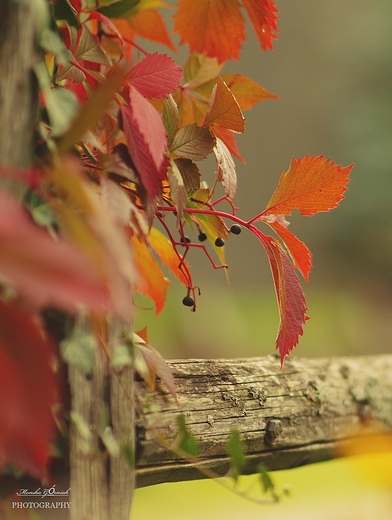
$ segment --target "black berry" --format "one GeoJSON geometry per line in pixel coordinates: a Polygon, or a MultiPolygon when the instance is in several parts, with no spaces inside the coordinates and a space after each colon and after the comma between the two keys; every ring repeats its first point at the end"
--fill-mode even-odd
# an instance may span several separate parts
{"type": "Polygon", "coordinates": [[[234,235],[239,235],[241,233],[242,229],[242,227],[241,226],[237,224],[233,224],[230,229],[231,233],[236,234],[234,235]]]}
{"type": "Polygon", "coordinates": [[[223,239],[218,237],[215,241],[215,245],[216,247],[220,247],[224,246],[224,242],[225,243],[223,239]]]}
{"type": "Polygon", "coordinates": [[[191,241],[188,237],[184,236],[181,236],[180,238],[180,242],[185,243],[183,242],[187,243],[190,243],[191,241]]]}
{"type": "Polygon", "coordinates": [[[184,297],[182,301],[183,305],[187,306],[188,307],[193,307],[195,305],[195,301],[194,300],[191,296],[188,295],[184,297]]]}
{"type": "Polygon", "coordinates": [[[198,240],[201,242],[205,241],[207,239],[207,235],[203,232],[200,232],[198,236],[198,240]]]}

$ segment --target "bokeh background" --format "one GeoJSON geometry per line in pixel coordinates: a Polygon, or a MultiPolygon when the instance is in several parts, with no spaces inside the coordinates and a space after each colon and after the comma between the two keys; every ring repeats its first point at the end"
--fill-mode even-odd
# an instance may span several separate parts
{"type": "MultiPolygon", "coordinates": [[[[307,322],[304,336],[292,356],[358,355],[391,351],[392,319],[392,2],[388,0],[290,0],[276,0],[279,11],[279,37],[273,52],[262,53],[250,29],[239,63],[231,62],[223,72],[242,72],[282,99],[262,102],[246,114],[246,133],[237,139],[246,164],[237,163],[239,186],[235,202],[240,208],[239,216],[247,219],[264,209],[283,171],[287,170],[291,158],[322,154],[345,166],[355,162],[346,198],[336,210],[309,218],[293,214],[290,228],[314,253],[310,285],[304,284],[311,319],[307,322]]],[[[202,290],[196,314],[180,304],[185,291],[173,280],[165,310],[156,320],[153,311],[138,312],[136,327],[148,326],[150,343],[167,358],[190,357],[227,357],[258,356],[273,353],[278,321],[274,290],[265,254],[259,242],[245,230],[240,236],[230,238],[226,248],[231,283],[227,285],[223,271],[214,271],[205,256],[196,250],[189,257],[195,282],[202,290]]],[[[252,505],[248,513],[244,501],[236,508],[230,501],[235,499],[212,483],[166,485],[136,492],[133,518],[145,520],[155,516],[152,504],[159,504],[159,518],[242,518],[294,518],[298,506],[303,518],[352,519],[366,516],[350,516],[360,503],[358,515],[386,502],[392,513],[390,496],[367,482],[362,483],[351,472],[350,460],[329,463],[273,474],[278,481],[292,483],[293,492],[289,508],[260,509],[252,505]],[[173,508],[180,495],[192,501],[192,512],[173,508]],[[312,496],[317,496],[318,511],[310,506],[312,496]],[[164,514],[163,499],[168,502],[169,517],[164,514]],[[339,506],[332,506],[331,496],[338,497],[339,506]],[[330,507],[334,514],[323,516],[330,507]]],[[[213,179],[213,164],[206,161],[203,167],[208,178],[213,179]]],[[[149,302],[140,299],[140,307],[150,306],[149,302]]]]}

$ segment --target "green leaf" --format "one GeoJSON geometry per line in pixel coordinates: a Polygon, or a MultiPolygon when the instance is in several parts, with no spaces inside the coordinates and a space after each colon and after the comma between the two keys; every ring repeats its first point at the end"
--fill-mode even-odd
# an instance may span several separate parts
{"type": "Polygon", "coordinates": [[[175,136],[170,149],[171,153],[184,158],[197,161],[204,159],[213,151],[215,144],[215,139],[208,128],[199,127],[195,122],[187,125],[179,130],[175,136]]]}
{"type": "Polygon", "coordinates": [[[78,113],[79,105],[76,95],[69,89],[59,87],[53,90],[51,89],[45,89],[43,93],[44,93],[45,102],[51,124],[53,136],[57,136],[61,135],[68,130],[73,120],[78,113]]]}
{"type": "Polygon", "coordinates": [[[184,415],[177,415],[177,422],[179,429],[179,441],[178,446],[180,449],[193,457],[197,457],[198,453],[198,449],[197,442],[195,438],[191,432],[187,428],[184,415]]]}
{"type": "Polygon", "coordinates": [[[216,58],[209,58],[201,54],[193,53],[188,58],[185,63],[183,68],[184,72],[184,81],[185,79],[187,89],[193,89],[217,77],[222,69],[223,64],[218,64],[216,58]]]}
{"type": "Polygon", "coordinates": [[[232,471],[232,476],[236,481],[246,463],[246,460],[243,449],[242,444],[238,430],[233,430],[230,434],[227,446],[227,452],[230,458],[231,469],[232,471]]]}
{"type": "Polygon", "coordinates": [[[63,20],[67,22],[71,26],[78,27],[79,25],[77,14],[75,10],[68,0],[56,0],[56,2],[52,3],[53,7],[54,17],[57,20],[63,20]]]}
{"type": "Polygon", "coordinates": [[[111,365],[113,369],[119,372],[128,366],[132,366],[133,362],[132,355],[130,350],[130,346],[126,344],[115,344],[113,350],[111,361],[111,365]]]}
{"type": "Polygon", "coordinates": [[[87,375],[91,375],[93,371],[95,362],[95,353],[97,346],[97,340],[93,335],[79,328],[75,328],[71,336],[60,343],[60,351],[63,358],[67,363],[78,367],[87,375]]]}
{"type": "Polygon", "coordinates": [[[99,7],[95,10],[109,18],[123,18],[121,17],[127,18],[131,10],[136,7],[140,0],[120,0],[104,6],[99,7]]]}
{"type": "Polygon", "coordinates": [[[262,464],[260,464],[257,469],[260,479],[260,483],[262,487],[263,492],[265,493],[270,490],[271,490],[272,493],[274,490],[274,484],[267,471],[267,468],[262,464]]]}

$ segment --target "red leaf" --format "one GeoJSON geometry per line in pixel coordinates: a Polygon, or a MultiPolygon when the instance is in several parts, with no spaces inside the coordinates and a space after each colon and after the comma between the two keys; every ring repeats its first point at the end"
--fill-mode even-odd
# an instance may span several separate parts
{"type": "Polygon", "coordinates": [[[37,307],[53,305],[74,312],[81,303],[92,309],[102,309],[108,307],[108,300],[103,290],[101,281],[96,274],[92,264],[84,254],[73,244],[64,240],[54,240],[44,231],[32,223],[23,209],[9,194],[0,191],[0,274],[13,284],[19,294],[26,298],[37,307]]]}
{"type": "Polygon", "coordinates": [[[195,52],[216,58],[221,63],[232,58],[238,60],[241,47],[241,42],[246,41],[244,19],[240,11],[238,0],[205,0],[201,1],[189,0],[179,0],[178,9],[174,19],[174,31],[179,33],[181,39],[180,44],[187,43],[191,52],[195,52]]]}
{"type": "Polygon", "coordinates": [[[177,66],[171,58],[164,54],[156,53],[149,55],[129,71],[126,78],[129,83],[145,97],[151,97],[160,98],[174,92],[180,84],[182,73],[181,67],[177,66]]]}
{"type": "Polygon", "coordinates": [[[298,210],[302,215],[311,216],[319,212],[325,212],[337,207],[339,202],[344,198],[343,194],[347,189],[348,177],[354,165],[343,167],[321,156],[307,156],[301,160],[293,158],[288,171],[282,174],[277,188],[267,205],[267,208],[262,215],[290,215],[292,210],[298,210]]]}
{"type": "Polygon", "coordinates": [[[307,282],[309,281],[309,276],[312,265],[312,254],[305,244],[296,237],[296,236],[277,220],[267,219],[268,218],[262,220],[267,223],[279,236],[288,250],[293,260],[295,267],[299,269],[307,282]]]}
{"type": "Polygon", "coordinates": [[[279,310],[280,319],[279,328],[276,344],[276,349],[280,351],[281,365],[283,369],[285,356],[289,354],[294,347],[298,344],[299,336],[303,334],[303,325],[308,318],[306,314],[307,309],[305,296],[302,290],[298,277],[290,260],[279,244],[274,238],[265,235],[252,225],[252,230],[262,243],[266,250],[272,272],[279,310]]]}
{"type": "Polygon", "coordinates": [[[134,88],[130,87],[129,92],[130,106],[132,110],[132,115],[151,152],[151,157],[158,169],[160,168],[164,159],[167,142],[166,132],[161,118],[156,109],[134,88]]]}
{"type": "Polygon", "coordinates": [[[276,33],[278,32],[277,23],[278,18],[275,14],[279,12],[275,4],[272,0],[242,0],[242,3],[248,15],[255,33],[263,50],[272,49],[273,47],[273,40],[277,39],[276,33]]]}
{"type": "Polygon", "coordinates": [[[0,300],[0,394],[2,398],[0,402],[0,469],[5,463],[10,463],[37,478],[44,478],[45,469],[49,456],[49,445],[54,429],[54,424],[51,408],[55,402],[56,392],[56,379],[49,363],[53,351],[48,342],[44,340],[41,330],[29,315],[12,305],[7,305],[0,300]]]}
{"type": "Polygon", "coordinates": [[[210,102],[210,109],[206,115],[203,126],[217,125],[234,131],[243,133],[245,129],[245,119],[239,106],[233,94],[220,77],[218,76],[216,86],[213,91],[210,102]]]}
{"type": "Polygon", "coordinates": [[[132,94],[132,105],[136,107],[136,116],[130,106],[122,105],[121,108],[124,132],[126,138],[128,151],[133,161],[141,180],[141,181],[147,192],[150,200],[160,193],[162,180],[167,179],[167,173],[168,161],[164,153],[166,145],[166,136],[162,121],[155,110],[135,89],[131,88],[132,94]],[[143,120],[143,113],[150,120],[143,120]],[[137,103],[138,99],[141,104],[138,108],[137,103]],[[149,135],[152,141],[148,144],[149,135]],[[143,130],[139,127],[141,123],[143,130]],[[146,102],[150,107],[145,106],[146,102]]]}

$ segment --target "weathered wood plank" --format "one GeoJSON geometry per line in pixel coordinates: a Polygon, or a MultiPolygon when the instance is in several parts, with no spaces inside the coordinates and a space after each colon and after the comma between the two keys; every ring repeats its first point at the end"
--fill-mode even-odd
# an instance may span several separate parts
{"type": "Polygon", "coordinates": [[[350,358],[288,359],[282,375],[277,357],[225,360],[178,360],[169,362],[177,383],[178,405],[162,385],[154,394],[147,391],[142,382],[137,382],[137,392],[141,413],[139,417],[137,487],[158,483],[203,478],[197,467],[201,465],[223,476],[229,468],[226,446],[229,433],[234,427],[240,431],[248,459],[247,473],[252,473],[261,461],[272,470],[285,469],[336,457],[337,449],[364,428],[392,428],[392,355],[350,358]],[[179,413],[183,413],[190,430],[198,440],[201,462],[193,465],[180,460],[162,445],[173,440],[177,433],[176,419],[179,413]],[[274,439],[265,429],[270,419],[279,421],[280,434],[274,439]]]}

